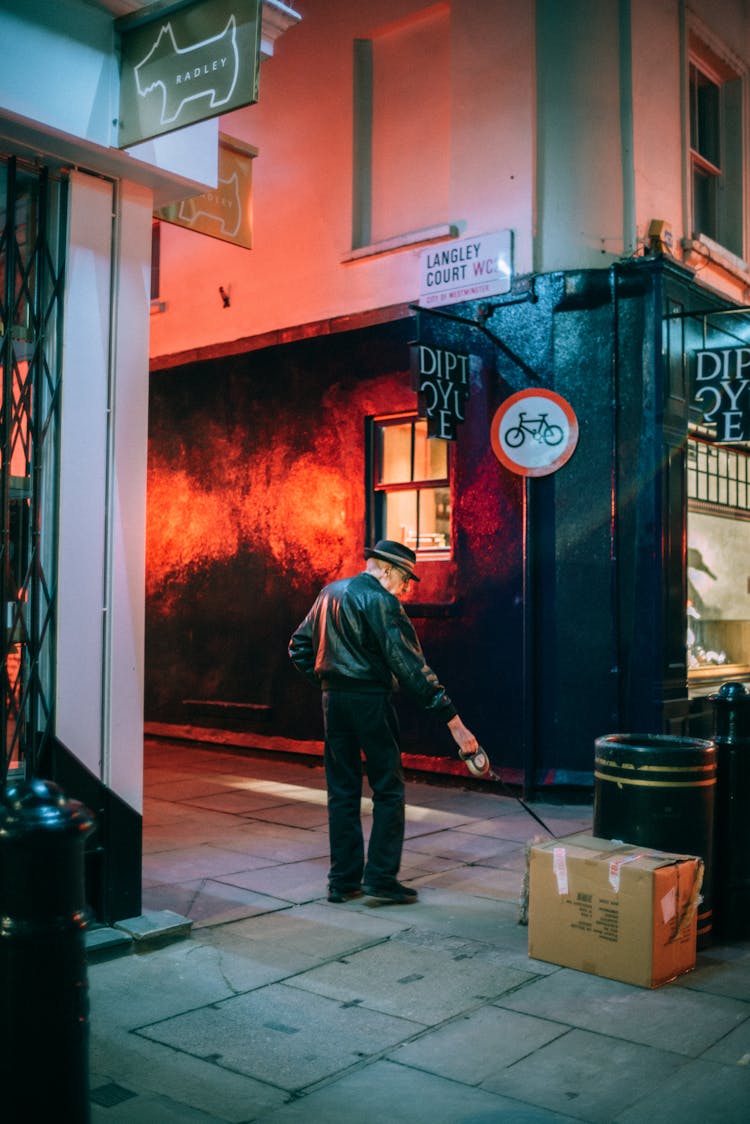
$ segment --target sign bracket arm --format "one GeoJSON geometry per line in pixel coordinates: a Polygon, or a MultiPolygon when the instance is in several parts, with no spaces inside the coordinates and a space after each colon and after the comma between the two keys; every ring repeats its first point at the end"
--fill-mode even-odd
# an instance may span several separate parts
{"type": "Polygon", "coordinates": [[[409,308],[419,314],[423,313],[445,319],[477,329],[486,336],[535,383],[540,382],[537,373],[509,348],[507,344],[486,327],[486,321],[497,309],[516,304],[536,301],[536,295],[531,291],[517,298],[489,306],[485,305],[480,306],[481,321],[463,317],[435,308],[427,308],[417,304],[410,304],[409,308]]]}

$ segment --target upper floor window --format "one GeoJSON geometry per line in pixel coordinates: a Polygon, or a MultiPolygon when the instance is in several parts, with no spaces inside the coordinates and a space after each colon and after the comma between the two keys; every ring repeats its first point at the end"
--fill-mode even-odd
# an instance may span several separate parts
{"type": "Polygon", "coordinates": [[[354,124],[353,249],[380,242],[447,222],[449,200],[450,122],[450,4],[441,0],[385,26],[374,29],[368,38],[354,40],[354,124]]]}
{"type": "Polygon", "coordinates": [[[740,257],[744,257],[742,211],[742,186],[743,178],[741,78],[713,52],[692,55],[689,70],[690,126],[690,159],[692,210],[692,237],[706,236],[740,257]]]}
{"type": "Polygon", "coordinates": [[[374,539],[386,538],[404,543],[423,557],[447,557],[451,554],[450,442],[437,438],[427,437],[427,419],[399,415],[374,420],[373,463],[374,539]]]}

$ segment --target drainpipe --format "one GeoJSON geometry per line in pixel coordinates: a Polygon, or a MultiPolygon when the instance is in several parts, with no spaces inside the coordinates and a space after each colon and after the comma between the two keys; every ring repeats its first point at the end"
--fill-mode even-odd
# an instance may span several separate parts
{"type": "Polygon", "coordinates": [[[619,450],[618,433],[619,409],[619,354],[618,295],[618,266],[615,262],[610,268],[609,274],[611,313],[611,333],[612,347],[611,360],[610,401],[612,424],[610,458],[610,599],[613,634],[610,670],[614,683],[616,712],[613,716],[613,721],[619,730],[622,707],[620,654],[621,629],[618,573],[619,569],[618,516],[618,490],[617,481],[619,450]]]}

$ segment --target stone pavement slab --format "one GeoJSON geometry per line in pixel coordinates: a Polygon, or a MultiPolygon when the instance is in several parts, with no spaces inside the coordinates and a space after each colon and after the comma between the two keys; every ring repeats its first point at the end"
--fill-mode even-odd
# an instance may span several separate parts
{"type": "Polygon", "coordinates": [[[245,1124],[274,1110],[287,1101],[289,1095],[278,1088],[218,1066],[213,1061],[201,1059],[132,1033],[105,1032],[99,1028],[92,1043],[90,1063],[90,1083],[93,1124],[180,1124],[185,1121],[219,1122],[223,1124],[245,1124]]]}
{"type": "Polygon", "coordinates": [[[684,1124],[695,1121],[712,1124],[746,1124],[750,1116],[750,1071],[745,1067],[717,1065],[703,1060],[694,1060],[682,1066],[654,1089],[641,1096],[629,1107],[612,1118],[613,1124],[641,1124],[645,1121],[658,1120],[659,1124],[684,1124]]]}
{"type": "MultiPolygon", "coordinates": [[[[289,907],[289,900],[279,899],[244,889],[237,885],[217,878],[178,883],[151,883],[143,887],[143,908],[170,909],[188,918],[197,926],[209,924],[221,924],[289,907]]],[[[241,879],[243,872],[227,878],[241,879]]]]}
{"type": "Polygon", "coordinates": [[[427,1026],[436,1024],[490,1001],[533,977],[516,969],[506,968],[474,954],[476,950],[465,944],[457,951],[446,941],[401,941],[398,935],[388,942],[357,952],[294,977],[290,982],[296,988],[313,991],[345,1003],[355,1003],[373,1010],[400,1015],[427,1026]]]}
{"type": "Polygon", "coordinates": [[[634,1103],[642,1094],[656,1088],[666,1075],[681,1067],[683,1059],[673,1053],[578,1030],[570,1030],[509,1067],[501,1069],[484,1080],[481,1087],[503,1095],[529,1102],[552,1111],[569,1113],[578,1119],[596,1123],[614,1120],[617,1114],[634,1103]]]}
{"type": "Polygon", "coordinates": [[[422,1026],[404,1018],[381,1013],[355,1003],[343,1003],[281,984],[276,984],[138,1029],[138,1034],[280,1088],[295,1092],[326,1077],[339,1074],[419,1031],[422,1026]]]}
{"type": "Polygon", "coordinates": [[[389,1056],[393,1061],[471,1085],[480,1085],[502,1070],[530,1055],[547,1043],[569,1032],[569,1028],[558,1023],[489,1006],[485,1006],[461,1015],[396,1048],[389,1056]]]}
{"type": "Polygon", "coordinates": [[[385,1124],[390,1121],[399,1124],[533,1124],[572,1124],[576,1118],[552,1112],[387,1061],[382,1060],[344,1076],[334,1084],[324,1085],[306,1096],[257,1118],[258,1124],[385,1124]]]}
{"type": "Polygon", "coordinates": [[[750,1007],[741,1001],[703,993],[699,994],[668,984],[652,990],[567,969],[562,969],[549,977],[535,980],[506,999],[499,1000],[498,1005],[558,1021],[602,1034],[659,1049],[667,1048],[674,1053],[696,1057],[750,1018],[750,1007]]]}
{"type": "MultiPolygon", "coordinates": [[[[194,921],[189,938],[144,954],[135,951],[89,964],[93,1124],[386,1124],[573,1124],[643,1124],[736,1124],[750,1120],[750,940],[712,947],[700,953],[696,970],[653,992],[528,958],[528,930],[518,922],[528,842],[548,837],[518,801],[478,785],[409,781],[403,878],[419,887],[419,901],[409,906],[383,906],[365,898],[334,906],[325,901],[328,856],[324,775],[320,763],[152,743],[146,751],[144,836],[146,908],[169,909],[194,921]]],[[[541,817],[559,835],[591,827],[591,807],[534,803],[541,817]]],[[[362,801],[365,836],[370,834],[372,803],[362,801]]]]}

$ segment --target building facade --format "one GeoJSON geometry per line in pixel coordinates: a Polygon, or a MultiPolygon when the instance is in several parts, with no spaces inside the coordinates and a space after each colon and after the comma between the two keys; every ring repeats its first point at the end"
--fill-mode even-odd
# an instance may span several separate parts
{"type": "MultiPolygon", "coordinates": [[[[2,700],[2,782],[41,777],[58,782],[68,796],[84,801],[96,815],[97,829],[87,855],[87,882],[92,911],[104,921],[140,914],[143,765],[144,611],[149,330],[153,213],[217,186],[218,119],[201,121],[170,135],[121,143],[120,57],[126,20],[135,18],[144,5],[126,0],[45,0],[0,2],[0,36],[6,56],[0,83],[0,343],[2,358],[2,582],[6,616],[2,700]]],[[[268,58],[284,25],[286,8],[267,5],[260,55],[268,58]]]]}
{"type": "MultiPolygon", "coordinates": [[[[710,694],[719,681],[750,674],[745,552],[750,502],[746,441],[718,442],[716,388],[696,396],[697,353],[743,352],[748,330],[748,24],[742,3],[614,2],[315,3],[297,5],[303,19],[265,70],[259,104],[223,120],[224,131],[254,147],[254,242],[249,252],[162,223],[160,311],[152,317],[147,602],[147,728],[275,747],[320,749],[318,702],[288,666],[285,642],[321,583],[359,569],[364,547],[384,535],[416,547],[422,579],[408,606],[432,663],[503,775],[536,792],[555,785],[592,785],[595,737],[613,731],[707,734],[711,720],[710,694]],[[529,475],[496,452],[498,418],[513,395],[542,389],[564,399],[578,424],[575,451],[555,471],[529,475]],[[512,245],[509,283],[484,294],[470,248],[497,233],[512,245]],[[440,356],[464,372],[460,381],[429,381],[440,356]],[[456,403],[452,433],[441,435],[436,397],[456,403]],[[453,287],[452,297],[430,298],[430,274],[453,287]]],[[[406,759],[420,769],[455,771],[450,739],[403,706],[406,759]]],[[[522,441],[544,445],[537,399],[531,394],[522,441]]],[[[747,384],[740,370],[723,388],[741,415],[747,384]]]]}
{"type": "MultiPolygon", "coordinates": [[[[116,903],[101,915],[137,913],[144,709],[147,730],[296,752],[320,752],[319,701],[288,664],[286,640],[322,583],[361,568],[364,546],[387,534],[415,546],[422,580],[408,605],[429,658],[504,777],[533,792],[592,785],[594,738],[610,731],[706,733],[715,682],[750,675],[745,550],[750,506],[746,430],[748,301],[748,21],[742,0],[536,0],[376,0],[265,0],[257,102],[129,147],[118,147],[121,30],[202,4],[70,1],[0,4],[8,61],[0,86],[2,157],[16,260],[37,227],[39,286],[4,265],[5,528],[15,551],[6,553],[6,764],[11,771],[29,759],[104,813],[116,903]],[[39,426],[26,408],[27,370],[44,390],[39,426]],[[38,195],[21,207],[26,175],[38,195]]],[[[405,702],[401,709],[407,763],[429,772],[459,771],[449,739],[405,702]]],[[[202,67],[174,73],[183,87],[202,67]]]]}

